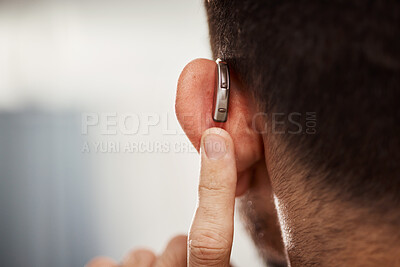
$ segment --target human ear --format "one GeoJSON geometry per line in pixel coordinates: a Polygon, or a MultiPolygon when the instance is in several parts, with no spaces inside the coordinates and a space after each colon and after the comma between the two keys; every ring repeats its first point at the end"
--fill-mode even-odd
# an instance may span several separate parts
{"type": "Polygon", "coordinates": [[[197,59],[187,64],[183,70],[179,78],[177,89],[175,109],[177,117],[183,129],[190,140],[197,150],[199,150],[202,133],[207,129],[213,127],[219,127],[225,129],[231,136],[234,142],[237,165],[238,177],[238,181],[236,194],[240,195],[247,191],[253,172],[254,165],[260,160],[264,160],[263,151],[263,144],[261,136],[253,126],[254,105],[250,93],[246,92],[234,73],[234,70],[230,69],[230,92],[228,114],[228,118],[225,123],[213,122],[212,115],[213,98],[214,92],[216,62],[205,59],[197,59]]]}

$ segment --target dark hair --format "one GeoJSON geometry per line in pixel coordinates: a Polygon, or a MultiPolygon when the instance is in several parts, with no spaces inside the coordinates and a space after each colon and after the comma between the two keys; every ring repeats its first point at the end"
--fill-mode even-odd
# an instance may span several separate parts
{"type": "Polygon", "coordinates": [[[400,197],[400,63],[399,51],[400,45],[400,1],[334,0],[330,1],[314,0],[292,0],[288,1],[266,0],[211,0],[205,2],[208,18],[211,44],[214,58],[223,57],[254,96],[259,99],[266,112],[298,113],[317,112],[317,131],[315,135],[299,134],[284,134],[280,139],[288,145],[290,153],[311,170],[325,173],[323,180],[323,185],[338,186],[345,196],[366,198],[386,196],[399,203],[400,197]]]}

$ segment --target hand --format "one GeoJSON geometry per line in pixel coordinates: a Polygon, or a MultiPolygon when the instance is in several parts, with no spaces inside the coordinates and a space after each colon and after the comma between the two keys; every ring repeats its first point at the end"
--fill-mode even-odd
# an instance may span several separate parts
{"type": "Polygon", "coordinates": [[[87,267],[148,267],[152,266],[159,267],[174,267],[187,266],[191,267],[204,266],[229,266],[231,250],[233,240],[235,195],[237,178],[237,174],[233,141],[227,132],[219,128],[210,128],[203,133],[201,144],[201,168],[198,194],[199,198],[196,212],[190,229],[188,238],[181,236],[176,237],[170,241],[165,250],[160,256],[156,257],[155,254],[147,250],[137,250],[130,253],[120,265],[116,264],[113,260],[105,258],[97,258],[88,263],[87,267]]]}

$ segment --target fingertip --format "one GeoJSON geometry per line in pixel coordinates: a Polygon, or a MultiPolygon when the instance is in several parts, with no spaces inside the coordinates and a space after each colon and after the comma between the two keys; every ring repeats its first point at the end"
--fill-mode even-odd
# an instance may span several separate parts
{"type": "Polygon", "coordinates": [[[222,137],[229,143],[233,143],[233,141],[230,135],[227,131],[222,128],[216,127],[211,127],[213,128],[209,128],[203,132],[202,137],[203,140],[207,135],[213,134],[218,135],[222,137]]]}
{"type": "Polygon", "coordinates": [[[113,267],[117,266],[115,261],[113,259],[106,257],[95,257],[86,264],[85,267],[113,267]]]}
{"type": "Polygon", "coordinates": [[[228,132],[221,128],[214,127],[208,129],[203,133],[201,141],[201,154],[209,159],[215,160],[219,160],[223,159],[227,157],[232,158],[234,154],[234,150],[233,141],[231,137],[228,132]]]}
{"type": "Polygon", "coordinates": [[[127,255],[122,262],[126,265],[132,266],[130,265],[139,266],[151,266],[152,264],[156,259],[156,258],[155,254],[151,251],[147,249],[136,249],[127,254],[127,255]]]}
{"type": "Polygon", "coordinates": [[[168,244],[166,248],[162,254],[157,260],[155,266],[168,266],[181,267],[186,266],[187,248],[187,236],[183,235],[179,235],[171,239],[168,244]]]}
{"type": "Polygon", "coordinates": [[[167,248],[169,247],[173,247],[186,249],[187,241],[187,236],[185,235],[179,235],[177,236],[176,236],[170,240],[167,246],[167,248]]]}

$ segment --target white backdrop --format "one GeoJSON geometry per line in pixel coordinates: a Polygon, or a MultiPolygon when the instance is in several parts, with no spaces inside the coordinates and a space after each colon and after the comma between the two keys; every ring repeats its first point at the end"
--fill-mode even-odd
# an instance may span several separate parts
{"type": "MultiPolygon", "coordinates": [[[[174,100],[177,79],[182,68],[192,59],[210,56],[206,18],[202,2],[197,0],[165,1],[126,1],[122,0],[106,1],[66,1],[20,1],[0,1],[0,112],[13,112],[31,107],[51,113],[59,111],[71,111],[103,115],[107,113],[117,114],[117,119],[124,114],[157,114],[161,121],[147,134],[126,135],[117,129],[116,135],[103,135],[101,129],[102,121],[90,129],[89,135],[83,137],[88,139],[92,146],[95,142],[120,144],[148,142],[158,142],[182,146],[189,143],[181,131],[174,115],[174,100]],[[177,130],[179,134],[165,134],[166,123],[169,130],[177,130]]],[[[97,254],[107,255],[119,259],[129,250],[137,246],[145,246],[160,252],[171,236],[188,231],[196,201],[196,191],[199,166],[197,152],[183,151],[128,153],[96,153],[92,151],[86,155],[90,162],[87,166],[88,174],[81,177],[87,181],[74,185],[83,187],[76,191],[86,195],[80,204],[90,210],[91,228],[97,238],[84,242],[97,254]]],[[[236,266],[261,266],[253,246],[237,221],[236,225],[233,261],[236,266]]],[[[46,208],[49,214],[59,214],[57,205],[46,208]]],[[[63,214],[65,218],[77,215],[63,214]]],[[[81,240],[75,240],[78,246],[81,240]]],[[[3,180],[5,174],[0,172],[3,180]]]]}

